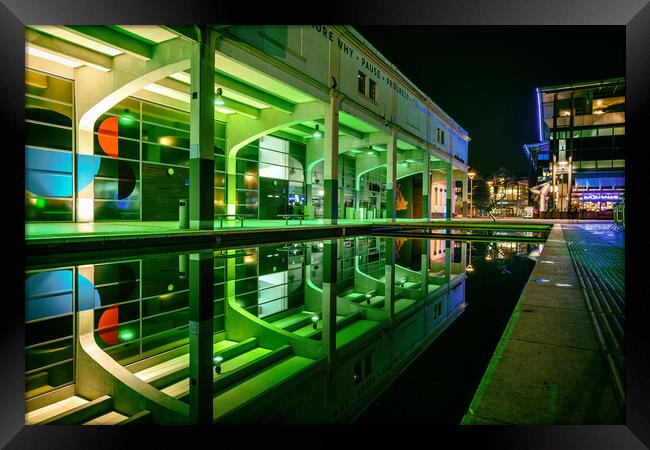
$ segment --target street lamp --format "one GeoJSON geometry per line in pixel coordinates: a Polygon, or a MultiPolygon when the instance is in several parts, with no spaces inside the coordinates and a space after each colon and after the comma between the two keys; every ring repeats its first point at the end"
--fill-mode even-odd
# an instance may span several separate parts
{"type": "Polygon", "coordinates": [[[476,175],[476,172],[472,171],[471,170],[468,174],[470,181],[470,219],[472,218],[473,198],[473,180],[476,175]]]}

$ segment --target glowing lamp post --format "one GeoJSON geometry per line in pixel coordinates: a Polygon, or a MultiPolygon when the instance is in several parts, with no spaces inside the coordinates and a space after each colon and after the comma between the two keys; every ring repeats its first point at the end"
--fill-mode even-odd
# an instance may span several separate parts
{"type": "Polygon", "coordinates": [[[219,356],[217,356],[214,358],[215,366],[215,371],[216,375],[219,375],[221,372],[221,364],[223,361],[223,357],[219,356]]]}
{"type": "Polygon", "coordinates": [[[473,198],[473,180],[476,175],[476,172],[472,171],[471,171],[467,174],[470,179],[470,211],[469,216],[470,214],[470,219],[472,218],[473,198]]]}

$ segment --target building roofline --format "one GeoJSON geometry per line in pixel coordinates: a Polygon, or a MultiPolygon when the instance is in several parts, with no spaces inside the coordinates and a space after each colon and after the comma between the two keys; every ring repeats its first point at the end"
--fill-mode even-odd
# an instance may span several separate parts
{"type": "Polygon", "coordinates": [[[565,90],[577,88],[588,87],[608,86],[612,85],[625,84],[625,77],[618,77],[617,78],[613,78],[602,80],[584,82],[572,83],[565,84],[552,86],[539,86],[538,88],[541,92],[557,90],[565,90]]]}
{"type": "Polygon", "coordinates": [[[404,81],[408,83],[408,87],[416,92],[423,97],[426,102],[430,102],[429,107],[433,109],[433,112],[437,112],[443,116],[443,118],[450,122],[452,128],[456,127],[459,132],[469,139],[469,133],[461,126],[448,114],[427,95],[421,90],[410,80],[392,63],[365,38],[351,26],[347,25],[343,25],[343,28],[362,44],[370,50],[388,66],[400,76],[404,81]]]}

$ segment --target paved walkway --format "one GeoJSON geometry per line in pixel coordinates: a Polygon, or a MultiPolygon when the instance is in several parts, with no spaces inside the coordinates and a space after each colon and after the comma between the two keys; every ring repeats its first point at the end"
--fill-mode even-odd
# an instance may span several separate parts
{"type": "Polygon", "coordinates": [[[555,224],[550,234],[536,266],[491,360],[462,424],[624,424],[624,418],[605,362],[606,358],[599,345],[569,249],[562,230],[566,225],[555,224]]]}
{"type": "MultiPolygon", "coordinates": [[[[32,240],[58,238],[65,239],[94,236],[123,236],[137,234],[173,234],[202,233],[198,231],[184,230],[179,229],[177,221],[159,221],[155,222],[107,222],[85,223],[26,223],[25,228],[25,240],[32,240]]],[[[325,224],[324,219],[315,219],[303,220],[301,225],[298,220],[291,220],[287,226],[285,220],[269,220],[245,219],[243,229],[239,221],[223,221],[223,229],[217,220],[213,231],[252,230],[290,228],[292,229],[381,224],[390,223],[389,219],[338,219],[338,225],[325,224]]],[[[497,223],[514,224],[539,224],[568,223],[588,223],[584,221],[575,221],[544,219],[499,218],[497,223]]],[[[472,223],[483,224],[493,224],[492,220],[488,218],[454,218],[451,223],[466,224],[472,223]]],[[[425,219],[397,219],[397,223],[404,224],[422,223],[425,219]]],[[[593,226],[609,227],[612,221],[603,222],[589,221],[588,225],[593,226]]],[[[444,219],[431,219],[432,223],[450,224],[444,219]]]]}

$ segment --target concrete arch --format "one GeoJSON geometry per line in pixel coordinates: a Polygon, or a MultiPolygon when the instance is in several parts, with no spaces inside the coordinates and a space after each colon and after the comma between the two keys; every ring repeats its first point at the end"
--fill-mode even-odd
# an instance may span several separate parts
{"type": "Polygon", "coordinates": [[[159,44],[154,57],[149,61],[143,61],[127,54],[116,56],[113,63],[113,70],[103,73],[88,67],[77,69],[75,75],[75,111],[77,119],[78,147],[82,152],[90,146],[91,152],[93,147],[92,133],[95,122],[102,114],[124,99],[148,85],[177,72],[190,68],[192,53],[192,45],[181,39],[177,38],[159,44]]]}
{"type": "Polygon", "coordinates": [[[311,120],[320,119],[324,117],[326,105],[321,102],[315,101],[296,104],[293,115],[272,108],[266,109],[261,112],[258,119],[253,119],[239,115],[233,115],[228,121],[228,134],[226,147],[226,152],[229,158],[234,158],[239,150],[251,142],[261,137],[298,123],[311,120]]]}
{"type": "MultiPolygon", "coordinates": [[[[94,124],[100,116],[121,101],[148,85],[175,73],[190,68],[193,46],[179,37],[157,45],[155,56],[147,62],[127,54],[116,56],[113,60],[113,69],[108,72],[101,72],[86,66],[75,70],[75,117],[77,117],[76,128],[76,153],[90,157],[94,154],[94,124]]],[[[76,221],[81,222],[92,222],[94,218],[94,182],[91,181],[88,185],[76,194],[76,221]]]]}
{"type": "MultiPolygon", "coordinates": [[[[227,178],[226,193],[227,214],[235,214],[236,210],[236,158],[237,152],[251,142],[262,137],[287,127],[301,122],[323,118],[325,113],[326,105],[317,101],[297,104],[292,115],[284,112],[270,108],[261,112],[259,119],[253,119],[235,114],[228,122],[228,133],[226,145],[226,174],[227,178]]],[[[311,181],[306,175],[306,184],[311,181]]]]}

